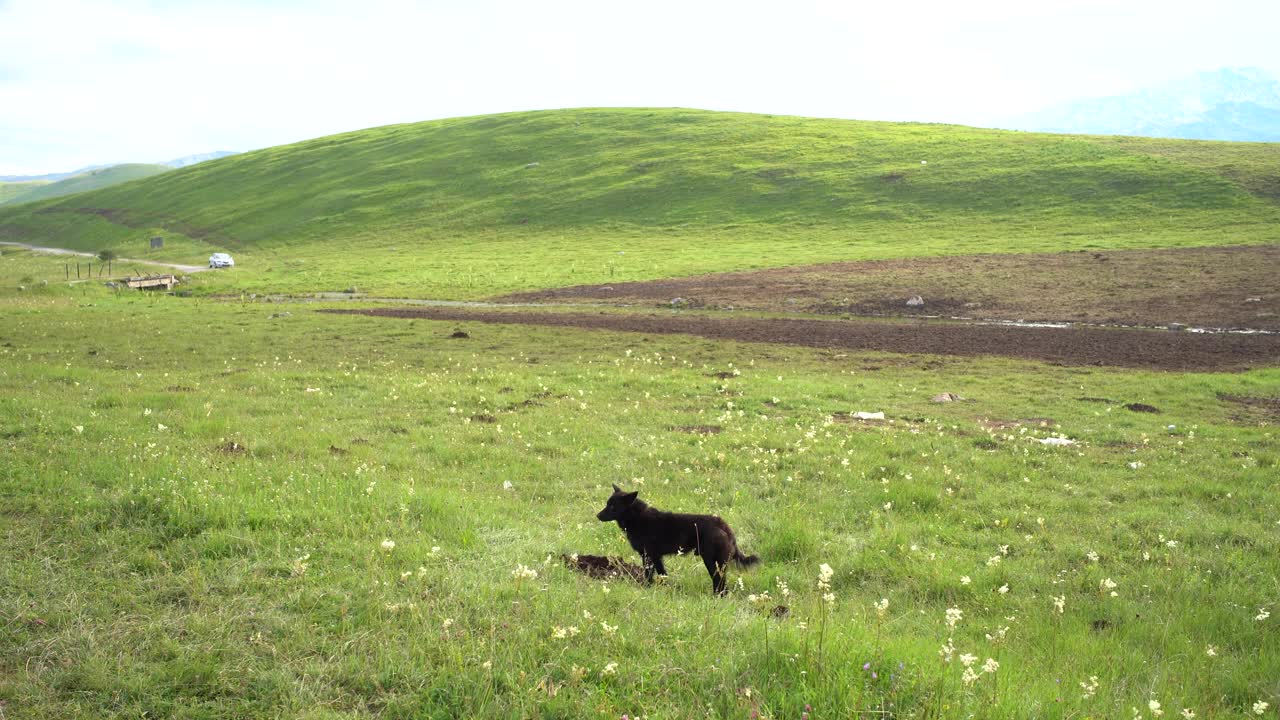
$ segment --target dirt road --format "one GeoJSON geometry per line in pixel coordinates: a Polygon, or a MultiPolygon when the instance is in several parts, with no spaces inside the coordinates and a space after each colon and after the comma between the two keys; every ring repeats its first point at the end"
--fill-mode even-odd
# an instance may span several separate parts
{"type": "MultiPolygon", "coordinates": [[[[129,263],[142,264],[172,269],[187,273],[201,272],[210,269],[204,265],[190,265],[138,259],[117,257],[112,262],[124,264],[129,263]]],[[[65,255],[94,258],[97,254],[93,253],[59,248],[36,246],[23,243],[0,241],[0,246],[7,246],[18,247],[38,252],[57,255],[65,255]]]]}

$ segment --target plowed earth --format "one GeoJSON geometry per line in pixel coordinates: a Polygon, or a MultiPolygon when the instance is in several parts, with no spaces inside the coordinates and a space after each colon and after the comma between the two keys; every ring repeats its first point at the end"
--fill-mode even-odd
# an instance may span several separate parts
{"type": "Polygon", "coordinates": [[[1157,330],[1076,327],[1064,328],[1030,328],[919,320],[822,320],[707,316],[674,312],[561,312],[464,310],[456,308],[412,308],[330,309],[321,312],[426,320],[534,325],[657,334],[687,334],[711,339],[785,344],[824,348],[963,356],[1006,356],[1074,366],[1109,366],[1184,371],[1241,370],[1252,367],[1280,364],[1280,335],[1203,334],[1157,330]]]}
{"type": "Polygon", "coordinates": [[[568,287],[503,296],[495,300],[512,302],[585,303],[643,306],[668,306],[678,297],[684,307],[881,316],[922,315],[984,319],[1075,322],[1102,325],[1164,326],[1172,322],[1198,327],[1280,330],[1280,245],[1029,254],[998,254],[835,263],[717,274],[654,281],[568,287]],[[910,297],[921,296],[924,305],[907,306],[910,297]]]}

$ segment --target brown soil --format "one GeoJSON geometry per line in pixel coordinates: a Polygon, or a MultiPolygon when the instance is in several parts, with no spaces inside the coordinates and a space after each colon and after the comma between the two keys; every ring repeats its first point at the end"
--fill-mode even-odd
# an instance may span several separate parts
{"type": "Polygon", "coordinates": [[[1138,403],[1129,403],[1123,406],[1129,410],[1135,412],[1156,414],[1161,411],[1157,408],[1148,404],[1138,403]]]}
{"type": "Polygon", "coordinates": [[[692,434],[713,435],[720,434],[723,430],[722,426],[708,425],[694,425],[690,426],[683,426],[672,428],[676,431],[692,434]]]}
{"type": "Polygon", "coordinates": [[[1009,320],[1050,320],[1112,325],[1162,326],[1172,323],[1219,328],[1250,328],[1280,330],[1280,245],[1237,247],[1191,248],[1043,254],[999,254],[837,263],[718,274],[667,280],[572,287],[503,296],[500,301],[531,302],[586,302],[624,305],[669,306],[676,297],[688,308],[725,308],[829,314],[957,316],[1009,320]],[[922,306],[906,306],[906,301],[917,294],[925,300],[922,306]]]}
{"type": "Polygon", "coordinates": [[[589,555],[579,555],[572,557],[568,555],[562,555],[561,557],[566,566],[595,579],[604,579],[627,578],[641,583],[645,582],[645,575],[642,567],[628,562],[619,557],[609,557],[589,555]]]}
{"type": "Polygon", "coordinates": [[[687,334],[713,339],[787,344],[812,347],[961,356],[1008,356],[1076,366],[1111,366],[1184,371],[1221,370],[1280,364],[1280,335],[1205,334],[1110,328],[1028,328],[931,321],[822,320],[700,316],[671,313],[606,313],[487,311],[422,307],[414,308],[329,309],[322,312],[458,322],[479,322],[567,327],[660,334],[687,334]]]}
{"type": "Polygon", "coordinates": [[[1238,419],[1248,419],[1253,418],[1273,422],[1280,421],[1280,396],[1264,397],[1242,396],[1222,393],[1218,395],[1218,399],[1239,407],[1244,411],[1244,415],[1237,415],[1238,419]]]}

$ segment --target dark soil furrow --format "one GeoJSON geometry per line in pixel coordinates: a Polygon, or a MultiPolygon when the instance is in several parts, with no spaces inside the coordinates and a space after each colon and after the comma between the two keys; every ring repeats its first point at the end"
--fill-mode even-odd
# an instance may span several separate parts
{"type": "Polygon", "coordinates": [[[375,308],[354,310],[332,309],[323,312],[383,317],[569,327],[646,333],[687,334],[713,339],[787,344],[811,347],[964,356],[1002,356],[1030,359],[1075,366],[1111,366],[1182,371],[1241,370],[1256,366],[1280,364],[1280,335],[1199,334],[1149,330],[1085,328],[1026,328],[923,321],[890,321],[723,318],[667,313],[592,313],[471,311],[454,308],[375,308]]]}

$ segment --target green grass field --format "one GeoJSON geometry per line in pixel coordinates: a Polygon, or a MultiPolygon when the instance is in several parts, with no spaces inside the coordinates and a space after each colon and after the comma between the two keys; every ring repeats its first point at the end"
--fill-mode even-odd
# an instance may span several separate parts
{"type": "Polygon", "coordinates": [[[15,277],[48,260],[9,250],[0,259],[0,536],[0,701],[7,717],[741,717],[873,717],[1133,717],[1157,701],[1169,717],[1188,707],[1198,718],[1252,717],[1254,702],[1280,703],[1276,576],[1280,576],[1275,410],[1222,399],[1276,396],[1280,369],[1231,374],[1164,374],[1003,361],[827,352],[667,337],[473,325],[468,339],[449,339],[457,324],[319,315],[310,306],[208,301],[108,291],[97,284],[13,289],[15,277]],[[617,527],[594,520],[612,483],[635,489],[659,508],[720,513],[764,564],[732,575],[732,596],[716,600],[698,560],[671,558],[669,582],[654,588],[586,579],[560,565],[561,553],[632,555],[617,527]],[[866,425],[840,419],[853,410],[885,411],[892,422],[866,425]],[[830,605],[817,584],[822,563],[832,566],[830,605]],[[948,390],[968,400],[939,406],[929,398],[948,390]],[[1130,401],[1157,406],[1159,415],[1124,410],[1130,401]],[[1069,448],[1036,442],[1054,435],[1079,441],[1069,448]]]}
{"type": "Polygon", "coordinates": [[[252,152],[93,192],[0,210],[0,239],[143,257],[154,234],[185,243],[186,253],[167,258],[198,263],[217,248],[236,254],[237,272],[207,277],[202,292],[339,291],[354,286],[382,295],[455,298],[594,282],[612,282],[829,261],[960,254],[1245,244],[1280,241],[1280,212],[1274,191],[1280,158],[1276,145],[1045,135],[938,125],[862,122],[670,109],[579,109],[474,117],[377,128],[252,152]]]}

